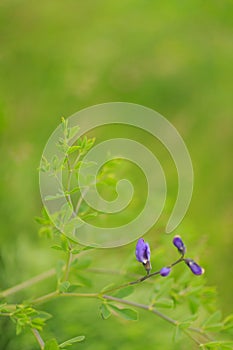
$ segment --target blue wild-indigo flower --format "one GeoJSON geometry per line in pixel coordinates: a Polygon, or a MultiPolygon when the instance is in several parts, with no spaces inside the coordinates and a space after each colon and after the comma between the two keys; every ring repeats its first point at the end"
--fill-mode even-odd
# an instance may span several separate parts
{"type": "Polygon", "coordinates": [[[205,272],[204,269],[191,259],[187,258],[188,259],[184,259],[184,261],[190,269],[191,270],[193,274],[197,275],[201,275],[205,272]]]}
{"type": "Polygon", "coordinates": [[[145,239],[141,238],[137,242],[135,254],[136,255],[136,259],[143,264],[148,274],[149,274],[150,270],[151,270],[150,255],[150,248],[148,243],[143,240],[145,239]]]}
{"type": "Polygon", "coordinates": [[[171,271],[171,268],[169,267],[163,267],[160,271],[160,275],[163,277],[165,277],[169,275],[171,271]]]}
{"type": "Polygon", "coordinates": [[[176,248],[178,249],[179,253],[181,253],[183,256],[186,252],[186,248],[180,236],[176,235],[173,239],[173,243],[176,248]]]}

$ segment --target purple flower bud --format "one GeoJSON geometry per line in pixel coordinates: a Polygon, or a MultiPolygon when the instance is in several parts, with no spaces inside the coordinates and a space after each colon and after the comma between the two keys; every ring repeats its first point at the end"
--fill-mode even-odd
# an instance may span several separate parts
{"type": "Polygon", "coordinates": [[[169,275],[171,270],[171,268],[167,267],[163,267],[160,271],[160,275],[163,277],[165,277],[169,275]]]}
{"type": "Polygon", "coordinates": [[[184,260],[187,265],[191,270],[193,274],[197,275],[201,275],[205,272],[204,269],[191,259],[184,259],[184,260]]]}
{"type": "Polygon", "coordinates": [[[176,235],[173,239],[173,243],[174,245],[182,255],[184,255],[186,251],[186,248],[180,236],[176,235]]]}
{"type": "Polygon", "coordinates": [[[137,260],[143,264],[144,265],[147,272],[148,274],[151,269],[150,258],[150,248],[148,243],[143,240],[145,239],[141,238],[140,238],[137,243],[136,247],[136,251],[135,253],[137,260]]]}

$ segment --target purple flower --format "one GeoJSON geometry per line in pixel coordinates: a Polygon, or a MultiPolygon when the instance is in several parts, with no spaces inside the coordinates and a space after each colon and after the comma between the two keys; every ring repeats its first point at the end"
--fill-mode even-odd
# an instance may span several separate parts
{"type": "Polygon", "coordinates": [[[169,267],[163,267],[160,271],[160,275],[163,277],[165,277],[169,275],[171,270],[171,268],[169,267]]]}
{"type": "Polygon", "coordinates": [[[182,255],[184,255],[186,251],[186,248],[180,236],[176,235],[173,239],[173,243],[174,245],[182,255]]]}
{"type": "Polygon", "coordinates": [[[187,265],[191,270],[193,274],[197,275],[201,275],[205,272],[204,269],[191,259],[184,259],[184,260],[187,265]]]}
{"type": "Polygon", "coordinates": [[[137,242],[135,254],[137,259],[137,260],[143,264],[148,274],[151,269],[150,258],[150,248],[148,243],[143,240],[145,239],[141,238],[137,242]]]}

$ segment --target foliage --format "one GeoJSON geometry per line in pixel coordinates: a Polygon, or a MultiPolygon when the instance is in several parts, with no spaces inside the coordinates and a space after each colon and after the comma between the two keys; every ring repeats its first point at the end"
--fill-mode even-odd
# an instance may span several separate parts
{"type": "MultiPolygon", "coordinates": [[[[49,275],[56,276],[56,286],[52,292],[26,300],[20,298],[13,304],[7,301],[9,297],[19,291],[24,291],[38,281],[45,282],[47,275],[40,276],[33,282],[29,280],[20,285],[1,292],[0,316],[9,318],[16,324],[16,336],[28,329],[33,333],[41,349],[46,350],[52,350],[65,349],[72,345],[83,341],[88,335],[78,335],[59,344],[58,340],[52,337],[44,341],[41,335],[46,327],[46,322],[53,316],[46,309],[40,310],[42,305],[54,299],[75,298],[80,299],[80,304],[83,298],[96,299],[99,304],[100,315],[106,323],[111,316],[122,318],[123,322],[138,321],[140,310],[144,310],[174,326],[174,341],[187,336],[201,349],[229,349],[233,347],[233,342],[226,340],[232,334],[233,326],[233,314],[223,318],[216,305],[216,293],[214,289],[206,285],[203,277],[194,277],[188,269],[175,277],[170,277],[170,269],[175,267],[184,261],[195,275],[200,275],[200,268],[196,274],[196,263],[193,271],[192,260],[183,258],[186,250],[181,239],[176,236],[173,241],[182,257],[173,263],[168,263],[169,273],[162,274],[160,269],[154,273],[147,269],[147,275],[141,277],[136,274],[137,278],[130,282],[109,284],[95,292],[90,292],[93,288],[90,275],[93,268],[96,274],[105,271],[100,269],[92,267],[93,263],[91,256],[95,253],[95,249],[81,246],[70,234],[71,230],[64,225],[64,231],[60,232],[47,214],[46,208],[43,208],[41,217],[35,219],[42,226],[39,231],[40,235],[45,235],[52,243],[51,248],[64,256],[62,260],[58,260],[56,267],[49,275]],[[147,292],[148,296],[143,296],[143,303],[140,302],[140,294],[139,287],[142,283],[147,292]],[[155,278],[161,279],[155,284],[151,281],[155,278]],[[168,314],[162,310],[171,311],[168,314]],[[183,314],[178,314],[181,309],[183,314]]],[[[80,139],[70,147],[69,143],[78,132],[78,127],[70,128],[66,120],[62,118],[63,136],[59,141],[58,147],[65,155],[64,162],[60,163],[56,157],[50,162],[44,158],[40,165],[40,170],[46,172],[55,177],[60,169],[67,173],[66,180],[66,191],[58,193],[55,197],[65,195],[68,205],[62,209],[58,216],[65,223],[72,213],[83,219],[98,214],[81,201],[80,188],[74,187],[78,174],[77,170],[82,163],[82,158],[95,142],[94,138],[89,139],[85,137],[80,139]]],[[[99,183],[106,183],[109,187],[116,182],[109,182],[108,175],[113,173],[112,165],[107,164],[100,174],[99,183]]],[[[122,278],[132,279],[130,269],[133,261],[129,261],[122,278]]],[[[148,249],[148,244],[140,242],[142,248],[148,249]]],[[[137,253],[137,259],[144,264],[141,255],[137,253]]],[[[93,183],[87,181],[89,189],[93,183]]],[[[50,197],[46,200],[54,200],[54,197],[50,197]]]]}

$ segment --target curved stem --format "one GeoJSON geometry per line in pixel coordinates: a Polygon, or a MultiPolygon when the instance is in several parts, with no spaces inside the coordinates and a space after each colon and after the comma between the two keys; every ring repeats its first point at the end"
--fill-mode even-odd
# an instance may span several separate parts
{"type": "MultiPolygon", "coordinates": [[[[121,304],[127,305],[142,309],[148,311],[149,311],[156,315],[162,319],[176,327],[179,326],[179,322],[162,313],[149,305],[147,305],[119,298],[105,294],[101,295],[96,293],[87,294],[77,293],[64,293],[60,295],[70,297],[70,296],[77,297],[84,297],[99,298],[120,303],[121,304]]],[[[209,339],[208,335],[205,334],[201,329],[190,327],[186,328],[188,329],[182,329],[183,332],[191,339],[198,345],[202,344],[189,332],[194,332],[199,334],[208,339],[209,339]]]]}
{"type": "Polygon", "coordinates": [[[40,335],[40,334],[37,329],[34,329],[33,327],[32,332],[34,335],[41,349],[42,350],[44,349],[44,346],[45,344],[41,336],[40,335]]]}
{"type": "MultiPolygon", "coordinates": [[[[118,290],[124,288],[128,286],[138,284],[148,279],[157,275],[160,275],[160,270],[157,271],[153,273],[148,274],[134,281],[128,282],[122,285],[112,288],[103,292],[108,293],[118,290]]],[[[184,256],[183,254],[180,258],[173,263],[167,266],[171,268],[183,261],[184,261],[184,256]]]]}
{"type": "Polygon", "coordinates": [[[158,316],[163,319],[172,324],[176,326],[178,325],[178,322],[171,318],[167,316],[155,309],[148,305],[143,304],[119,298],[111,296],[105,294],[101,296],[104,298],[104,299],[113,301],[132,306],[146,310],[150,311],[158,316]]]}

